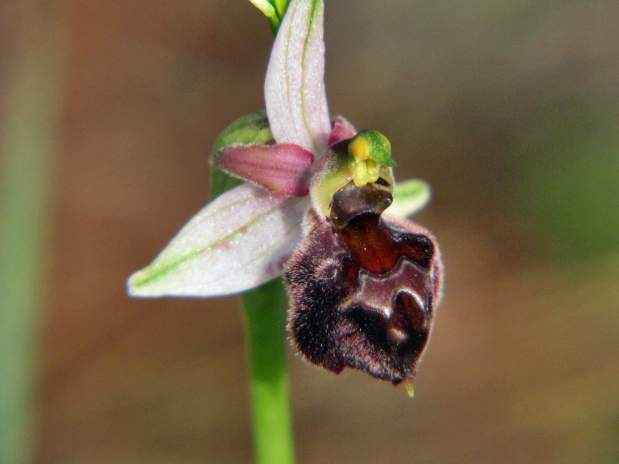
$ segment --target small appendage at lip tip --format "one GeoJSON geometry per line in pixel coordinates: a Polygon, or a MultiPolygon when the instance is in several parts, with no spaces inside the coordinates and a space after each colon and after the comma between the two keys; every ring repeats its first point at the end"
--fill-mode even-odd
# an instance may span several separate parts
{"type": "Polygon", "coordinates": [[[409,380],[403,382],[407,394],[410,399],[413,399],[415,394],[413,382],[409,380]]]}

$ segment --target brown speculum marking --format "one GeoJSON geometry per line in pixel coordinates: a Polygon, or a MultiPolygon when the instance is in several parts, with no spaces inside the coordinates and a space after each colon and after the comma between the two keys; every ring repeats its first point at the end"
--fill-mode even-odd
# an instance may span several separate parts
{"type": "Polygon", "coordinates": [[[375,377],[397,383],[414,377],[417,365],[427,343],[431,329],[433,296],[437,288],[437,273],[434,268],[435,247],[431,237],[418,227],[408,223],[392,223],[383,219],[382,212],[391,204],[391,193],[381,185],[372,184],[359,188],[349,184],[334,194],[330,217],[326,220],[316,219],[313,229],[288,264],[285,276],[291,299],[289,323],[299,350],[311,361],[336,372],[348,367],[359,369],[375,377]]]}

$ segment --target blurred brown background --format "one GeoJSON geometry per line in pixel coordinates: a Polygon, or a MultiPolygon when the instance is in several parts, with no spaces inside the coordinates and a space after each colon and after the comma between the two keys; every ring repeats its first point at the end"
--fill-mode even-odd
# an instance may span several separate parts
{"type": "MultiPolygon", "coordinates": [[[[306,365],[290,352],[299,463],[619,463],[619,3],[613,0],[389,1],[326,0],[327,82],[331,112],[345,114],[360,127],[378,128],[392,139],[400,177],[421,176],[433,185],[434,200],[416,219],[438,235],[446,262],[446,294],[437,319],[433,340],[416,384],[417,398],[410,402],[403,391],[350,371],[337,376],[306,365]]],[[[237,299],[140,301],[127,299],[123,285],[128,274],[148,263],[184,222],[208,200],[208,153],[217,133],[236,117],[262,107],[262,83],[272,39],[267,23],[246,0],[112,1],[78,0],[22,11],[11,0],[0,5],[0,62],[5,69],[14,60],[15,21],[60,21],[59,31],[66,36],[58,149],[54,160],[49,258],[45,274],[37,402],[37,463],[246,463],[252,459],[242,319],[237,299]]],[[[0,71],[0,106],[6,80],[0,71]]]]}

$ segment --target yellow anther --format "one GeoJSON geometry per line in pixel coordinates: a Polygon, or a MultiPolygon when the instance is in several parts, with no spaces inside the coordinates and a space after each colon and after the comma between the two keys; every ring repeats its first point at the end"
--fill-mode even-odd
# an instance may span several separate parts
{"type": "Polygon", "coordinates": [[[355,137],[350,144],[349,150],[354,159],[358,161],[363,161],[367,160],[370,156],[371,145],[367,139],[362,137],[355,137]]]}
{"type": "Polygon", "coordinates": [[[412,381],[408,380],[403,382],[404,386],[409,397],[410,398],[412,399],[413,398],[415,393],[414,390],[414,386],[412,381]]]}
{"type": "Polygon", "coordinates": [[[368,168],[366,161],[355,161],[353,167],[353,180],[354,184],[358,187],[362,187],[366,185],[369,181],[368,168]]]}
{"type": "Polygon", "coordinates": [[[380,167],[376,161],[372,160],[368,160],[366,161],[367,169],[368,182],[373,183],[377,181],[379,177],[379,175],[380,167]]]}

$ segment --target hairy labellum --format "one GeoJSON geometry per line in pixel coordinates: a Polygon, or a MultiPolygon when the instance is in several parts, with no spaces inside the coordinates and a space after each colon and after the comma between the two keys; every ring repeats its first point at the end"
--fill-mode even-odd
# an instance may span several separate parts
{"type": "Polygon", "coordinates": [[[434,306],[440,291],[440,257],[434,240],[425,229],[406,221],[385,218],[380,215],[391,203],[391,194],[378,183],[359,188],[351,184],[334,194],[330,218],[321,218],[314,212],[310,212],[311,230],[286,266],[285,276],[290,298],[289,326],[297,347],[308,360],[335,372],[350,367],[361,370],[377,378],[397,384],[413,377],[430,335],[434,306]]]}

